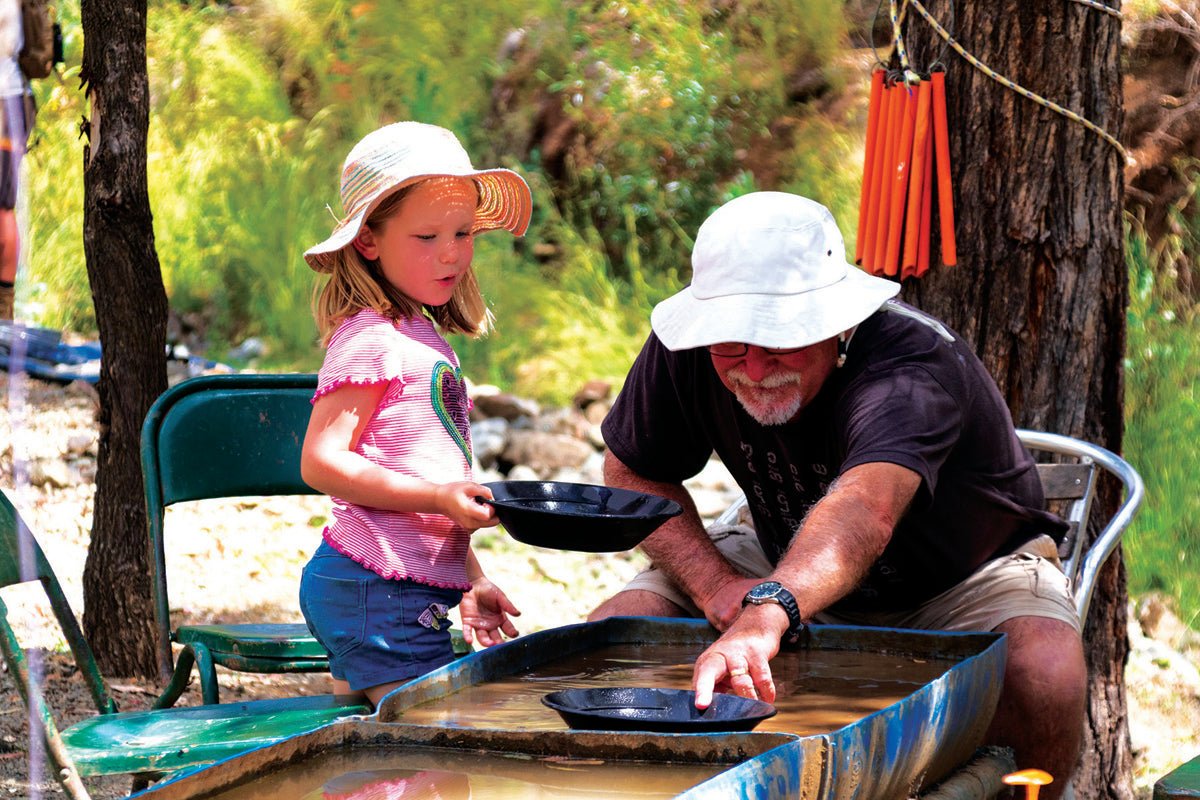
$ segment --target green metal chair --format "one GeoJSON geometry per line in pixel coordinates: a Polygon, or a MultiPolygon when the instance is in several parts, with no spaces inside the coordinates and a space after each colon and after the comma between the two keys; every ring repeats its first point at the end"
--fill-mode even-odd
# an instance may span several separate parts
{"type": "MultiPolygon", "coordinates": [[[[160,670],[172,677],[155,707],[171,707],[185,689],[194,664],[198,670],[204,703],[220,703],[215,666],[237,671],[261,673],[328,672],[328,655],[303,623],[262,623],[187,625],[171,630],[165,548],[165,508],[177,502],[214,498],[316,494],[300,476],[300,456],[317,381],[314,374],[224,374],[184,380],[161,395],[149,411],[142,427],[141,454],[151,550],[152,581],[160,646],[160,670]],[[172,641],[183,646],[172,671],[172,641]]],[[[455,629],[455,649],[460,655],[471,650],[455,629]]]]}
{"type": "Polygon", "coordinates": [[[61,784],[72,798],[89,798],[81,777],[128,773],[146,779],[204,764],[320,727],[338,718],[354,714],[370,714],[370,708],[356,699],[326,695],[141,711],[120,712],[108,690],[90,648],[52,570],[34,536],[21,519],[7,496],[0,490],[0,587],[39,581],[99,713],[60,731],[39,686],[32,681],[29,666],[9,619],[8,609],[0,599],[0,650],[29,710],[33,736],[40,740],[61,784]]]}

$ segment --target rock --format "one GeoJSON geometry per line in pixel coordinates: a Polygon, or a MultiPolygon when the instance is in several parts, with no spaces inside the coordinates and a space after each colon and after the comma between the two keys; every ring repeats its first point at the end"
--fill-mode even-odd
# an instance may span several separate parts
{"type": "Polygon", "coordinates": [[[489,468],[476,464],[473,470],[474,474],[473,478],[476,483],[487,483],[505,480],[505,476],[497,470],[489,468]]]}
{"type": "Polygon", "coordinates": [[[493,417],[470,423],[473,452],[476,459],[487,468],[495,465],[497,457],[503,452],[507,442],[508,421],[501,417],[493,417]]]}
{"type": "Polygon", "coordinates": [[[589,404],[584,410],[584,417],[592,424],[597,426],[601,424],[611,408],[611,402],[607,399],[595,401],[589,404]]]}
{"type": "Polygon", "coordinates": [[[711,458],[700,473],[686,481],[684,485],[691,489],[703,489],[722,492],[737,488],[737,484],[724,464],[718,458],[711,458]]]}
{"type": "Polygon", "coordinates": [[[67,464],[59,459],[35,459],[28,464],[28,480],[31,485],[39,487],[66,488],[70,486],[75,482],[67,464]]]}
{"type": "Polygon", "coordinates": [[[480,397],[497,395],[501,393],[501,388],[492,384],[475,384],[468,380],[467,383],[467,390],[469,398],[474,402],[480,397]]]}
{"type": "Polygon", "coordinates": [[[475,408],[486,417],[500,417],[511,422],[523,416],[528,417],[537,417],[540,412],[540,406],[534,401],[517,397],[508,393],[501,392],[493,395],[484,394],[475,398],[475,408]]]}
{"type": "Polygon", "coordinates": [[[1153,593],[1141,598],[1136,609],[1136,617],[1142,629],[1147,637],[1162,642],[1175,649],[1181,649],[1196,643],[1197,635],[1174,614],[1163,596],[1153,593]]]}
{"type": "Polygon", "coordinates": [[[586,462],[579,468],[582,475],[582,481],[586,483],[599,484],[604,484],[603,467],[604,457],[602,453],[598,452],[593,452],[588,458],[586,462]]]}
{"type": "Polygon", "coordinates": [[[728,508],[730,502],[724,492],[702,488],[693,488],[689,490],[701,518],[707,521],[715,519],[728,508]]]}
{"type": "Polygon", "coordinates": [[[68,396],[83,397],[93,402],[95,408],[99,409],[99,395],[96,386],[86,381],[80,380],[74,380],[65,387],[65,392],[68,396]]]}
{"type": "Polygon", "coordinates": [[[528,466],[536,473],[544,478],[563,468],[570,467],[580,467],[594,451],[590,445],[570,436],[533,430],[510,430],[508,443],[500,460],[516,465],[522,464],[528,466]]]}
{"type": "Polygon", "coordinates": [[[581,412],[573,408],[561,408],[545,412],[534,420],[533,429],[541,431],[566,435],[581,440],[587,440],[589,424],[581,412]]]}
{"type": "Polygon", "coordinates": [[[89,458],[80,460],[72,465],[74,474],[78,475],[79,482],[83,484],[90,484],[94,483],[98,470],[98,466],[95,459],[89,458]]]}
{"type": "Polygon", "coordinates": [[[538,473],[528,466],[521,464],[516,464],[508,473],[507,479],[514,481],[539,481],[543,479],[538,473]]]}
{"type": "Polygon", "coordinates": [[[95,446],[97,442],[97,435],[92,431],[72,433],[69,437],[67,443],[67,449],[69,453],[78,454],[83,454],[94,451],[95,446]]]}
{"type": "Polygon", "coordinates": [[[228,358],[239,361],[246,361],[261,357],[267,354],[267,348],[263,341],[255,337],[249,337],[230,350],[228,358]]]}
{"type": "Polygon", "coordinates": [[[610,382],[601,380],[588,380],[575,394],[573,400],[575,407],[582,410],[597,401],[607,400],[611,394],[612,386],[610,382]]]}
{"type": "Polygon", "coordinates": [[[600,424],[592,424],[588,426],[586,438],[589,443],[598,450],[602,450],[606,448],[606,444],[604,440],[602,430],[600,424]]]}

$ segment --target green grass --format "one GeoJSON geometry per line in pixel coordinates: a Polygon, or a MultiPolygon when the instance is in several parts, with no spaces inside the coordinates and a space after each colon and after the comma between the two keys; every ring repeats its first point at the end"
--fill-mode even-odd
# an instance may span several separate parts
{"type": "Polygon", "coordinates": [[[1200,333],[1200,317],[1173,293],[1169,280],[1158,279],[1143,238],[1133,234],[1128,240],[1131,291],[1126,364],[1126,412],[1125,456],[1146,482],[1146,497],[1124,540],[1131,595],[1161,591],[1176,600],[1181,617],[1194,627],[1200,615],[1200,495],[1196,485],[1200,470],[1200,333]]]}

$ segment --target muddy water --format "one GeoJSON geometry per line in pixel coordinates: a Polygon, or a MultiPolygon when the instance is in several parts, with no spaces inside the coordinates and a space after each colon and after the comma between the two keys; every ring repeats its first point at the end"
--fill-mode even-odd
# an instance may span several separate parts
{"type": "MultiPolygon", "coordinates": [[[[396,722],[445,726],[531,730],[562,730],[568,728],[558,715],[540,702],[544,694],[561,689],[624,686],[690,689],[694,661],[703,649],[703,645],[623,644],[607,646],[538,666],[527,673],[485,682],[403,711],[396,722]]],[[[779,714],[755,727],[755,731],[787,732],[806,735],[833,731],[896,702],[947,671],[955,662],[944,660],[918,659],[848,651],[808,650],[782,653],[770,663],[778,695],[775,703],[779,714]]]]}
{"type": "Polygon", "coordinates": [[[547,800],[551,798],[587,798],[594,800],[625,798],[648,800],[671,798],[726,769],[728,765],[681,765],[517,757],[508,755],[457,752],[427,748],[407,748],[402,751],[363,749],[325,754],[210,797],[214,800],[495,800],[547,800]]]}
{"type": "MultiPolygon", "coordinates": [[[[392,750],[362,748],[330,752],[213,796],[222,800],[386,800],[524,800],[556,798],[637,798],[671,798],[730,767],[726,765],[692,765],[532,757],[475,751],[406,747],[392,750]]],[[[522,730],[562,730],[566,727],[557,714],[541,704],[543,694],[571,687],[639,686],[690,689],[692,666],[703,645],[626,644],[603,647],[538,666],[526,673],[479,684],[406,710],[394,722],[444,726],[522,730]]],[[[807,735],[835,730],[899,700],[945,672],[954,662],[853,652],[818,650],[782,653],[771,664],[777,688],[777,716],[759,725],[755,731],[779,731],[807,735]]]]}

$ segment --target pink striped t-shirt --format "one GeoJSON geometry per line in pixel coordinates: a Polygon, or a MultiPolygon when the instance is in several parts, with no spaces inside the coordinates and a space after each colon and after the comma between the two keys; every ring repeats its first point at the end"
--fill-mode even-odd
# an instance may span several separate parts
{"type": "MultiPolygon", "coordinates": [[[[383,398],[361,435],[354,452],[388,469],[436,483],[471,480],[469,401],[455,352],[425,316],[393,320],[372,310],[363,310],[339,324],[329,343],[313,401],[347,384],[389,384],[383,398]]],[[[408,578],[425,584],[470,590],[465,566],[470,533],[442,514],[398,512],[362,506],[332,496],[334,522],[325,529],[324,539],[340,552],[386,578],[408,578]]]]}

